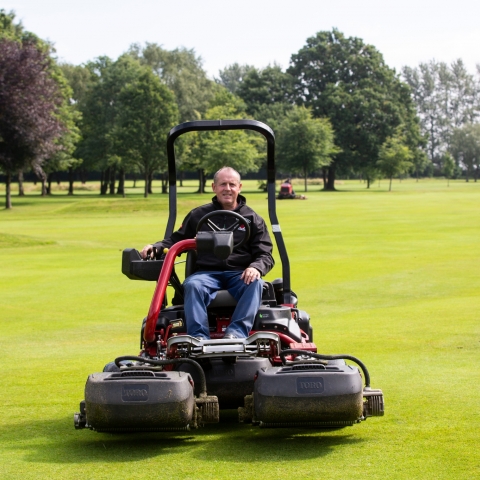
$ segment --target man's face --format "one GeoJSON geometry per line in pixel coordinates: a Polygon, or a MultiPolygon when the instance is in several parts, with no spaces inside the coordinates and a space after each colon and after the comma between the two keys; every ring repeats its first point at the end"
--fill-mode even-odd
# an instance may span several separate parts
{"type": "Polygon", "coordinates": [[[237,199],[238,195],[241,191],[242,184],[240,182],[237,174],[233,170],[225,169],[219,172],[216,182],[212,183],[212,189],[216,195],[217,198],[223,209],[228,210],[234,210],[237,206],[237,199]]]}

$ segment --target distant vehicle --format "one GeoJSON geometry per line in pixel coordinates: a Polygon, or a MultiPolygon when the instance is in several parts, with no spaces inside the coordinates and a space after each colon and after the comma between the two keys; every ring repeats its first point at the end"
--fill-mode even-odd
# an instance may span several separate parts
{"type": "Polygon", "coordinates": [[[306,195],[297,195],[293,189],[293,187],[290,181],[290,179],[287,179],[281,184],[279,193],[278,194],[277,199],[281,200],[282,199],[306,199],[306,195]]]}

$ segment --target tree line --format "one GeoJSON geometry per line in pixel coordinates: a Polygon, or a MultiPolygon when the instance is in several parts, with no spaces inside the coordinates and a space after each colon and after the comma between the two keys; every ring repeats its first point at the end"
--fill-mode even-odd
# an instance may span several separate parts
{"type": "MultiPolygon", "coordinates": [[[[6,207],[11,208],[10,194],[12,178],[18,177],[20,195],[24,171],[33,170],[42,183],[42,194],[48,195],[53,174],[59,171],[69,171],[69,194],[73,194],[74,179],[79,175],[85,180],[90,172],[101,172],[100,194],[124,194],[126,173],[142,176],[145,181],[145,197],[150,193],[154,175],[161,174],[163,192],[167,191],[165,136],[176,123],[201,119],[253,118],[269,124],[276,133],[278,170],[286,175],[299,175],[305,179],[312,174],[322,175],[325,190],[334,190],[337,176],[362,177],[369,185],[381,176],[393,177],[410,171],[418,176],[438,172],[450,178],[465,173],[476,180],[479,169],[480,132],[477,121],[480,108],[478,76],[469,75],[460,59],[450,66],[433,61],[415,68],[405,67],[400,74],[386,65],[380,51],[358,38],[347,37],[337,30],[318,32],[292,58],[286,71],[276,64],[260,69],[251,66],[235,64],[225,67],[214,80],[209,79],[195,50],[180,48],[169,51],[154,43],[134,44],[116,60],[103,56],[81,65],[62,64],[55,60],[53,47],[16,23],[14,14],[0,10],[0,168],[7,184],[6,207]]],[[[257,172],[265,163],[265,147],[256,132],[193,132],[180,138],[176,146],[179,171],[198,172],[199,191],[203,193],[207,176],[227,163],[242,173],[257,172]]]]}

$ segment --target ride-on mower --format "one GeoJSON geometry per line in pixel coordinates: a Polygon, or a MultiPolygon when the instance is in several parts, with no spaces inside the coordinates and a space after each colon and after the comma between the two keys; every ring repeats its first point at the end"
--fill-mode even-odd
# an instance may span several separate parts
{"type": "Polygon", "coordinates": [[[286,199],[296,199],[305,200],[308,198],[304,195],[300,195],[296,194],[290,181],[291,180],[286,180],[280,185],[280,189],[277,196],[277,199],[281,200],[286,199]]]}
{"type": "Polygon", "coordinates": [[[143,260],[137,250],[125,249],[122,256],[122,271],[129,279],[157,281],[150,308],[141,328],[140,355],[119,357],[105,366],[103,372],[90,374],[85,385],[85,398],[80,404],[80,412],[74,415],[75,429],[87,428],[100,432],[188,430],[209,423],[219,422],[220,410],[238,408],[240,422],[266,427],[302,427],[329,429],[350,426],[372,416],[382,416],[384,412],[383,391],[370,388],[370,375],[361,360],[349,355],[325,355],[316,352],[309,315],[298,307],[298,298],[291,289],[289,261],[276,213],[275,194],[274,134],[267,125],[253,120],[189,121],[173,128],[167,138],[169,177],[169,216],[164,238],[173,234],[177,214],[176,173],[174,142],[180,135],[193,131],[249,129],[261,133],[267,141],[267,182],[269,218],[282,264],[282,278],[265,283],[261,305],[249,337],[244,339],[223,338],[235,307],[235,299],[226,291],[219,291],[208,308],[210,340],[200,340],[186,334],[183,301],[183,286],[175,271],[175,259],[186,251],[185,277],[192,273],[196,252],[211,253],[224,260],[249,236],[248,221],[236,213],[223,210],[210,213],[199,221],[196,238],[175,243],[160,260],[143,260]],[[168,307],[166,292],[168,284],[173,287],[175,293],[168,307]],[[222,227],[215,217],[219,211],[222,217],[222,227]]]}

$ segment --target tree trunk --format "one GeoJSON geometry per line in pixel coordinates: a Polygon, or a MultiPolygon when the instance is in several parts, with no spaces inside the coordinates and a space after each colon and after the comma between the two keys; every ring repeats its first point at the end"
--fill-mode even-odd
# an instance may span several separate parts
{"type": "Polygon", "coordinates": [[[101,175],[101,179],[100,194],[102,195],[106,195],[108,189],[108,185],[110,174],[110,167],[106,168],[108,169],[102,171],[101,175]]]}
{"type": "Polygon", "coordinates": [[[367,185],[367,189],[370,189],[371,181],[369,176],[367,176],[366,179],[367,185]]]}
{"type": "Polygon", "coordinates": [[[203,188],[202,193],[207,193],[206,190],[207,177],[205,173],[205,171],[203,171],[203,182],[202,184],[203,188]]]}
{"type": "Polygon", "coordinates": [[[49,173],[47,176],[47,182],[46,193],[47,195],[51,195],[51,186],[53,178],[53,173],[49,173]]]}
{"type": "Polygon", "coordinates": [[[47,194],[47,188],[46,184],[47,180],[47,175],[42,171],[40,171],[39,174],[40,175],[39,178],[41,182],[41,196],[46,196],[47,194]]]}
{"type": "Polygon", "coordinates": [[[109,193],[110,195],[114,195],[115,193],[116,173],[116,167],[114,166],[112,167],[111,168],[109,182],[109,193]]]}
{"type": "Polygon", "coordinates": [[[199,187],[196,193],[200,193],[201,194],[206,193],[205,187],[206,185],[207,180],[204,169],[200,169],[198,170],[199,180],[199,187]]]}
{"type": "Polygon", "coordinates": [[[148,192],[149,194],[153,194],[152,188],[154,172],[153,171],[149,173],[148,178],[148,192]]]}
{"type": "Polygon", "coordinates": [[[6,177],[5,184],[6,182],[5,203],[5,207],[6,209],[10,209],[12,208],[11,199],[11,173],[7,171],[5,177],[6,177]]]}
{"type": "Polygon", "coordinates": [[[331,164],[328,168],[328,173],[327,182],[324,186],[324,191],[335,191],[335,166],[331,164]]]}
{"type": "Polygon", "coordinates": [[[119,174],[119,179],[117,191],[117,194],[121,194],[124,199],[125,197],[125,169],[123,168],[121,168],[119,174]]]}
{"type": "Polygon", "coordinates": [[[25,195],[23,181],[24,183],[24,179],[23,170],[19,170],[18,173],[18,196],[20,197],[25,195]]]}
{"type": "Polygon", "coordinates": [[[103,186],[104,182],[105,172],[104,170],[101,171],[100,186],[100,195],[103,195],[103,186]]]}
{"type": "Polygon", "coordinates": [[[35,173],[36,177],[40,180],[41,184],[41,196],[45,196],[47,195],[47,191],[46,184],[47,176],[44,171],[40,168],[39,169],[35,169],[35,173]]]}
{"type": "Polygon", "coordinates": [[[391,191],[392,187],[392,181],[393,177],[390,177],[389,191],[391,191]]]}
{"type": "Polygon", "coordinates": [[[304,168],[304,191],[307,192],[307,170],[308,169],[304,168]]]}
{"type": "Polygon", "coordinates": [[[162,194],[167,194],[168,192],[168,174],[167,172],[163,172],[162,175],[162,194]]]}
{"type": "Polygon", "coordinates": [[[47,187],[47,179],[45,175],[41,180],[41,196],[47,196],[48,192],[47,187]]]}
{"type": "Polygon", "coordinates": [[[327,168],[322,168],[322,175],[324,190],[327,183],[327,168]]]}
{"type": "Polygon", "coordinates": [[[181,171],[179,176],[180,178],[179,177],[180,182],[179,186],[182,187],[183,187],[184,171],[181,171]]]}
{"type": "Polygon", "coordinates": [[[144,198],[146,198],[148,197],[149,189],[149,179],[150,177],[149,172],[146,171],[145,174],[145,179],[144,194],[144,198]]]}
{"type": "Polygon", "coordinates": [[[133,173],[133,188],[136,188],[136,182],[137,180],[136,173],[133,173]]]}
{"type": "Polygon", "coordinates": [[[73,195],[74,193],[74,174],[73,167],[70,166],[68,170],[69,184],[68,191],[68,195],[73,195]]]}

